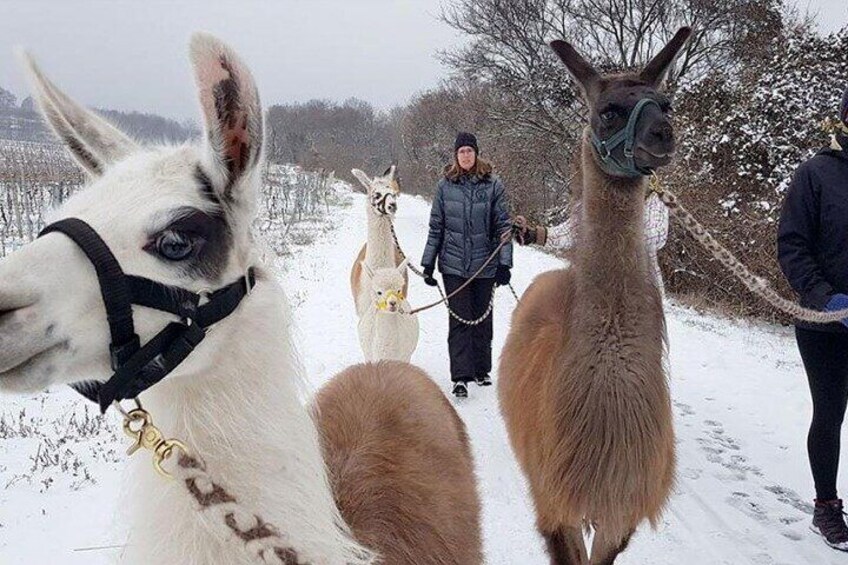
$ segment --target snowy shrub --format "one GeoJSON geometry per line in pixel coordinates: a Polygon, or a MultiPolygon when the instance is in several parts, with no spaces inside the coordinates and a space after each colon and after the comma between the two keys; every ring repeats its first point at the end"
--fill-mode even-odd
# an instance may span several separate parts
{"type": "MultiPolygon", "coordinates": [[[[822,126],[823,119],[837,116],[842,92],[848,84],[848,28],[824,37],[805,25],[787,30],[775,56],[759,61],[752,61],[742,77],[737,73],[714,73],[695,84],[681,88],[676,97],[677,121],[680,143],[677,163],[667,179],[684,203],[724,243],[758,273],[774,283],[785,294],[790,294],[776,260],[776,231],[785,191],[797,166],[830,141],[822,126]]],[[[677,226],[672,225],[673,233],[662,259],[669,288],[672,292],[696,294],[709,303],[729,306],[733,312],[772,316],[770,309],[748,293],[730,277],[677,226]]]]}

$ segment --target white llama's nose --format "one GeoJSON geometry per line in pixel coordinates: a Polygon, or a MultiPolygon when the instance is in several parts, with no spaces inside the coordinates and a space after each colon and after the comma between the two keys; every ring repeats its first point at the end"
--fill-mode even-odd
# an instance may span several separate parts
{"type": "Polygon", "coordinates": [[[31,306],[37,302],[37,295],[33,288],[28,288],[24,286],[25,282],[14,276],[14,273],[9,273],[10,276],[4,279],[2,270],[0,273],[0,320],[5,315],[14,311],[31,306]]]}
{"type": "Polygon", "coordinates": [[[0,316],[0,373],[8,371],[23,364],[45,350],[55,345],[61,341],[57,337],[54,324],[50,324],[40,316],[36,305],[3,312],[0,316]]]}

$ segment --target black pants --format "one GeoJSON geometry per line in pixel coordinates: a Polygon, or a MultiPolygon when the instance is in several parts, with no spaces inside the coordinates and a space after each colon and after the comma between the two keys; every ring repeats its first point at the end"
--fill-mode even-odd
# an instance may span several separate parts
{"type": "MultiPolygon", "coordinates": [[[[448,338],[451,378],[453,382],[461,381],[466,382],[475,380],[475,376],[491,373],[492,362],[493,313],[477,326],[469,326],[449,316],[449,331],[448,338]]],[[[450,308],[459,316],[468,320],[474,320],[480,317],[487,309],[492,296],[494,282],[494,278],[477,278],[449,301],[450,308]]],[[[450,275],[443,275],[445,291],[448,295],[466,282],[466,278],[450,275]]]]}
{"type": "Polygon", "coordinates": [[[816,498],[820,500],[832,500],[837,498],[836,481],[839,461],[841,428],[848,400],[848,333],[834,333],[796,328],[796,337],[800,352],[808,377],[813,403],[813,416],[807,440],[808,452],[816,490],[816,498]]]}

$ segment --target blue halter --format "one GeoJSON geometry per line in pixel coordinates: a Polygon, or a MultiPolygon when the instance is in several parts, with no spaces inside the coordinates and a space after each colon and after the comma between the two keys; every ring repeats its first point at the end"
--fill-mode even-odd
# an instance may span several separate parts
{"type": "Polygon", "coordinates": [[[602,168],[608,173],[616,176],[635,177],[651,175],[651,171],[636,166],[633,149],[635,145],[636,126],[641,114],[648,105],[652,104],[661,109],[660,105],[655,100],[648,98],[642,98],[631,111],[626,126],[605,140],[599,139],[593,130],[591,134],[593,144],[602,164],[602,168]],[[611,154],[622,142],[624,146],[625,163],[622,163],[611,154]]]}

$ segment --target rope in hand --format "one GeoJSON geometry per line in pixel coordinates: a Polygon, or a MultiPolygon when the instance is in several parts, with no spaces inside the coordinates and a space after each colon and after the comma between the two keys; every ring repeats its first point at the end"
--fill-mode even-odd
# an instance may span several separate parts
{"type": "MultiPolygon", "coordinates": [[[[490,315],[493,308],[496,286],[492,290],[492,295],[486,312],[480,317],[474,320],[467,320],[461,317],[450,308],[449,299],[459,293],[481,274],[486,267],[493,261],[503,247],[513,239],[512,232],[507,232],[502,236],[499,244],[482,265],[465,283],[446,296],[441,286],[437,283],[436,287],[441,295],[441,299],[425,306],[413,309],[406,314],[413,315],[432,308],[440,304],[445,303],[450,315],[458,321],[467,325],[479,325],[490,315]]],[[[396,249],[400,255],[402,260],[408,258],[402,249],[392,221],[388,220],[396,249]]],[[[426,278],[425,274],[410,262],[407,262],[408,268],[420,278],[426,278]]],[[[517,303],[520,300],[512,285],[507,284],[517,303]]]]}
{"type": "Polygon", "coordinates": [[[753,273],[730,251],[717,241],[691,213],[678,201],[677,197],[661,184],[658,176],[654,174],[650,181],[650,190],[656,193],[670,212],[692,236],[754,294],[765,300],[778,310],[796,319],[808,322],[824,324],[841,321],[848,317],[848,309],[830,312],[823,312],[806,308],[781,296],[769,286],[769,282],[753,273]]]}

